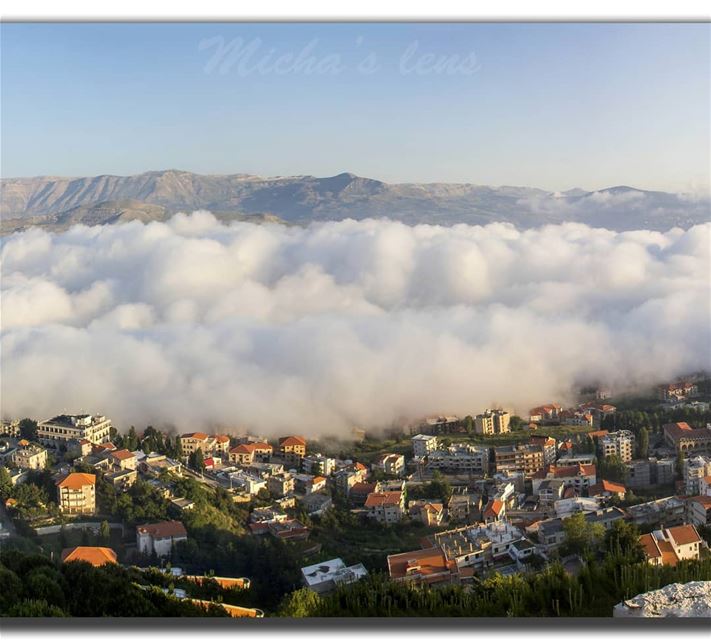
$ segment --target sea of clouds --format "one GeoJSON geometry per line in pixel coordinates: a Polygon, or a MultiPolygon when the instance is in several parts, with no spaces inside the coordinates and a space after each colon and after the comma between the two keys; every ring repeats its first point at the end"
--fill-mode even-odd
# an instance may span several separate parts
{"type": "Polygon", "coordinates": [[[508,224],[442,227],[377,220],[331,222],[302,227],[218,222],[208,211],[177,215],[165,223],[77,226],[57,235],[33,229],[1,239],[2,296],[1,397],[3,417],[45,418],[60,412],[94,412],[108,414],[120,428],[150,424],[188,429],[249,429],[257,433],[348,434],[352,426],[376,428],[433,414],[471,414],[496,404],[524,414],[533,405],[551,401],[571,401],[579,385],[592,382],[624,388],[655,383],[710,366],[711,343],[710,254],[711,223],[685,230],[617,232],[572,223],[521,231],[508,224]]]}

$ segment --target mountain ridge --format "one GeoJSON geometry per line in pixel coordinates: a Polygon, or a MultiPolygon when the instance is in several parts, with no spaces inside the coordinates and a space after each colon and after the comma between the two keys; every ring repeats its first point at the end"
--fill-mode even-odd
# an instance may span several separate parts
{"type": "Polygon", "coordinates": [[[263,177],[245,173],[225,174],[201,174],[175,169],[149,171],[131,176],[103,175],[83,177],[55,177],[3,178],[0,182],[0,215],[3,233],[33,226],[60,228],[72,223],[107,224],[137,219],[146,222],[166,219],[178,212],[206,209],[219,213],[222,219],[282,220],[296,225],[317,221],[387,217],[409,224],[426,223],[449,225],[509,222],[523,228],[566,222],[577,222],[619,230],[638,229],[664,230],[677,226],[684,228],[709,220],[709,201],[666,192],[643,190],[621,184],[590,192],[577,187],[561,193],[533,187],[483,185],[472,183],[390,183],[345,172],[326,177],[304,175],[263,177]]]}

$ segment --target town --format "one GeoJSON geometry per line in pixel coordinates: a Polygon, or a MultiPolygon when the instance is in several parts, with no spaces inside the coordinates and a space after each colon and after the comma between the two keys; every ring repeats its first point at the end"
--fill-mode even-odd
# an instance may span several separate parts
{"type": "MultiPolygon", "coordinates": [[[[114,426],[110,417],[97,414],[60,415],[40,420],[20,416],[2,422],[0,441],[0,546],[4,559],[18,553],[43,555],[46,568],[90,565],[97,570],[123,571],[131,588],[151,597],[150,604],[165,615],[225,615],[252,618],[275,615],[398,615],[384,604],[362,606],[366,588],[401,602],[413,592],[439,598],[455,593],[472,608],[456,615],[507,615],[485,610],[480,590],[498,577],[509,581],[507,607],[519,615],[532,615],[510,595],[537,576],[571,585],[570,594],[543,602],[540,615],[613,615],[613,605],[646,590],[634,586],[711,579],[711,379],[702,373],[632,395],[594,387],[581,389],[577,403],[567,408],[554,401],[530,409],[523,417],[496,406],[468,416],[436,416],[372,433],[354,427],[348,438],[312,439],[298,433],[271,439],[232,431],[174,433],[152,427],[114,426]],[[610,557],[620,585],[604,596],[594,597],[593,573],[604,571],[610,557]]],[[[49,595],[29,581],[24,602],[17,593],[0,595],[0,605],[17,615],[24,606],[39,607],[37,615],[52,615],[65,606],[70,615],[79,615],[61,594],[49,595]]]]}

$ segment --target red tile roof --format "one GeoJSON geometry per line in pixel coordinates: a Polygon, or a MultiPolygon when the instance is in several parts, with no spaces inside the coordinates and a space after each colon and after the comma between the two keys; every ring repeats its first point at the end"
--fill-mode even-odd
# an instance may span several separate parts
{"type": "Polygon", "coordinates": [[[694,525],[689,524],[668,528],[667,530],[669,534],[678,545],[691,544],[697,542],[701,542],[701,538],[698,533],[694,525]]]}
{"type": "Polygon", "coordinates": [[[117,564],[117,555],[112,549],[104,547],[77,546],[79,547],[64,549],[61,555],[62,562],[80,561],[84,561],[89,563],[96,567],[102,566],[106,564],[117,564]]]}
{"type": "Polygon", "coordinates": [[[182,522],[173,520],[171,521],[166,521],[150,524],[146,524],[137,526],[137,532],[140,534],[147,534],[156,539],[183,537],[187,537],[187,532],[182,522]]]}
{"type": "Polygon", "coordinates": [[[68,475],[56,483],[59,488],[68,488],[74,490],[78,490],[88,485],[95,485],[96,481],[96,476],[93,474],[79,473],[73,472],[68,475]]]}
{"type": "Polygon", "coordinates": [[[121,449],[111,453],[111,457],[113,457],[119,460],[125,460],[135,458],[135,454],[127,449],[121,449]]]}
{"type": "Polygon", "coordinates": [[[399,505],[401,502],[402,492],[398,491],[393,491],[389,492],[373,492],[368,495],[365,504],[366,508],[385,506],[399,505]]]}
{"type": "Polygon", "coordinates": [[[589,487],[589,495],[592,496],[598,495],[604,492],[617,493],[626,493],[626,488],[624,485],[606,480],[601,480],[601,481],[589,487]]]}
{"type": "Polygon", "coordinates": [[[303,437],[299,436],[288,436],[279,439],[279,447],[286,446],[306,446],[306,441],[303,437]]]}
{"type": "Polygon", "coordinates": [[[407,552],[388,556],[387,560],[390,577],[394,579],[402,579],[409,576],[417,576],[426,581],[433,581],[449,580],[450,570],[444,553],[438,548],[425,549],[407,552]]]}

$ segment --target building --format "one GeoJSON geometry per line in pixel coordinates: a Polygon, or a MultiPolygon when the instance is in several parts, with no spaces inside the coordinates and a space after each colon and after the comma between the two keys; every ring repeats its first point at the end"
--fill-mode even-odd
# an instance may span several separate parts
{"type": "MultiPolygon", "coordinates": [[[[556,548],[564,542],[566,537],[563,523],[565,518],[558,517],[553,519],[543,520],[538,522],[527,530],[536,530],[538,539],[541,545],[548,551],[556,548]]],[[[615,522],[626,519],[625,512],[621,509],[617,507],[609,507],[597,510],[585,512],[584,516],[587,523],[592,524],[601,524],[606,531],[610,530],[614,525],[615,522]]],[[[576,511],[570,511],[567,515],[572,515],[576,511]]]]}
{"type": "Polygon", "coordinates": [[[532,475],[532,489],[534,494],[538,493],[538,489],[541,483],[546,480],[558,480],[562,481],[565,487],[572,487],[581,495],[583,491],[596,483],[597,479],[595,465],[589,465],[578,464],[565,466],[555,465],[549,465],[532,475]]]}
{"type": "Polygon", "coordinates": [[[693,455],[711,455],[711,424],[705,428],[693,429],[685,422],[676,422],[663,425],[665,441],[679,453],[686,457],[693,455]]]}
{"type": "Polygon", "coordinates": [[[405,459],[403,455],[394,453],[387,453],[379,456],[372,465],[372,469],[375,471],[380,471],[386,475],[399,477],[402,476],[405,470],[405,459]]]}
{"type": "Polygon", "coordinates": [[[316,593],[321,594],[327,593],[344,584],[348,584],[356,582],[367,575],[368,573],[362,563],[346,566],[342,559],[337,558],[302,568],[301,570],[303,581],[307,588],[316,593]]]}
{"type": "Polygon", "coordinates": [[[203,452],[203,456],[207,456],[211,453],[214,443],[214,438],[205,433],[199,432],[180,434],[179,439],[182,457],[188,457],[199,449],[203,452]]]}
{"type": "Polygon", "coordinates": [[[437,437],[433,435],[418,434],[411,438],[413,449],[413,454],[415,458],[424,458],[431,452],[437,449],[437,437]]]}
{"type": "Polygon", "coordinates": [[[58,496],[58,501],[60,509],[63,513],[70,514],[94,514],[96,505],[95,502],[95,492],[96,476],[93,474],[79,473],[73,472],[57,482],[58,496]]]}
{"type": "Polygon", "coordinates": [[[694,397],[698,396],[698,388],[696,384],[691,382],[680,382],[676,383],[659,385],[657,388],[657,397],[664,402],[681,402],[694,397]]]}
{"type": "Polygon", "coordinates": [[[24,439],[18,441],[18,446],[11,453],[10,458],[13,464],[18,468],[34,470],[45,468],[47,463],[47,450],[39,446],[24,439]]]}
{"type": "Polygon", "coordinates": [[[408,514],[412,520],[420,521],[427,526],[439,526],[442,522],[445,514],[444,505],[440,502],[435,502],[427,500],[410,500],[408,507],[408,514]]]}
{"type": "Polygon", "coordinates": [[[389,492],[374,492],[369,494],[366,499],[364,506],[367,511],[367,515],[382,524],[393,524],[399,522],[403,518],[405,514],[404,493],[399,491],[393,491],[389,492]]]}
{"type": "Polygon", "coordinates": [[[273,448],[270,444],[263,442],[256,442],[254,443],[246,443],[237,445],[229,450],[229,461],[234,464],[248,466],[256,462],[262,462],[269,463],[273,452],[273,448]]]}
{"type": "Polygon", "coordinates": [[[424,422],[410,426],[410,434],[443,435],[461,432],[465,430],[461,419],[457,416],[438,416],[427,418],[424,422]]]}
{"type": "Polygon", "coordinates": [[[557,456],[557,441],[551,437],[543,435],[531,435],[528,442],[533,445],[537,445],[542,447],[544,455],[544,460],[545,464],[554,464],[557,456]]]}
{"type": "Polygon", "coordinates": [[[291,493],[293,493],[295,485],[294,479],[292,475],[286,472],[282,473],[274,474],[267,477],[267,487],[271,495],[277,497],[283,497],[291,493]]]}
{"type": "Polygon", "coordinates": [[[520,471],[526,474],[533,474],[543,469],[545,462],[543,447],[536,444],[518,444],[516,445],[501,446],[494,448],[495,465],[496,472],[500,473],[520,471]]]}
{"type": "Polygon", "coordinates": [[[320,453],[304,456],[301,462],[301,468],[304,473],[322,476],[329,476],[335,471],[336,461],[334,458],[327,457],[320,453]]]}
{"type": "Polygon", "coordinates": [[[108,564],[117,564],[117,555],[112,549],[105,547],[78,546],[76,547],[64,549],[61,554],[61,559],[63,563],[78,561],[87,562],[95,567],[99,567],[108,564]]]}
{"type": "Polygon", "coordinates": [[[111,420],[101,415],[93,415],[83,414],[81,415],[60,415],[38,423],[37,430],[37,438],[43,445],[57,448],[63,445],[66,447],[70,441],[85,439],[94,444],[102,444],[110,441],[111,420]]]}
{"type": "Polygon", "coordinates": [[[711,476],[711,455],[706,457],[700,455],[696,456],[691,456],[684,460],[683,473],[685,489],[686,495],[697,495],[701,494],[701,488],[703,479],[707,476],[711,476]]]}
{"type": "Polygon", "coordinates": [[[441,548],[433,547],[424,549],[391,555],[387,557],[389,575],[392,580],[404,582],[413,582],[427,584],[449,583],[456,579],[456,567],[453,563],[449,563],[441,548]]]}
{"type": "Polygon", "coordinates": [[[0,420],[0,436],[5,436],[17,438],[20,436],[20,420],[0,420]]]}
{"type": "Polygon", "coordinates": [[[711,496],[695,496],[687,500],[687,516],[690,523],[700,527],[711,525],[711,496]]]}
{"type": "Polygon", "coordinates": [[[638,526],[658,525],[671,526],[679,525],[684,523],[686,510],[684,501],[675,496],[671,496],[627,507],[625,508],[632,522],[638,526]]]}
{"type": "Polygon", "coordinates": [[[606,480],[600,480],[602,481],[589,486],[588,491],[588,495],[591,497],[595,497],[610,498],[615,497],[621,500],[623,500],[626,494],[626,488],[624,485],[606,480]]]}
{"type": "Polygon", "coordinates": [[[681,560],[699,560],[702,540],[693,524],[689,524],[669,528],[663,528],[640,536],[640,542],[643,548],[647,561],[651,564],[659,566],[674,566],[681,560]]]}
{"type": "Polygon", "coordinates": [[[489,435],[500,434],[509,432],[510,413],[497,408],[492,410],[488,410],[483,413],[476,416],[474,421],[475,427],[476,434],[489,435]]]}
{"type": "Polygon", "coordinates": [[[427,460],[427,468],[431,470],[438,470],[446,473],[483,475],[488,472],[489,462],[489,449],[465,444],[456,444],[449,447],[445,450],[435,450],[429,453],[427,460]]]}
{"type": "Polygon", "coordinates": [[[613,432],[609,432],[597,440],[598,447],[600,454],[603,458],[613,455],[618,456],[623,463],[629,462],[634,458],[635,442],[635,436],[631,431],[623,430],[613,432]]]}
{"type": "Polygon", "coordinates": [[[355,506],[363,506],[370,494],[378,492],[380,488],[380,482],[357,482],[352,485],[348,493],[348,500],[355,506]]]}
{"type": "Polygon", "coordinates": [[[121,449],[110,453],[109,457],[113,467],[118,470],[137,470],[137,457],[135,453],[127,450],[128,449],[121,449]]]}
{"type": "Polygon", "coordinates": [[[291,467],[297,469],[301,469],[301,460],[305,457],[307,444],[305,439],[300,436],[287,436],[279,439],[279,450],[281,458],[291,467]]]}
{"type": "Polygon", "coordinates": [[[135,484],[138,474],[136,470],[130,469],[124,469],[109,473],[103,474],[103,480],[111,485],[118,491],[125,491],[135,484]]]}
{"type": "Polygon", "coordinates": [[[554,422],[557,421],[562,410],[561,405],[555,403],[548,404],[536,407],[530,410],[529,415],[529,422],[534,423],[554,422]]]}
{"type": "Polygon", "coordinates": [[[149,524],[140,525],[136,527],[136,536],[137,548],[140,553],[149,555],[154,553],[159,557],[170,556],[174,547],[177,543],[188,539],[187,532],[182,522],[172,520],[149,524]]]}

